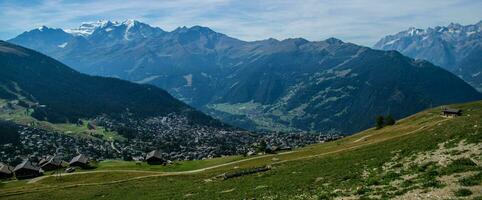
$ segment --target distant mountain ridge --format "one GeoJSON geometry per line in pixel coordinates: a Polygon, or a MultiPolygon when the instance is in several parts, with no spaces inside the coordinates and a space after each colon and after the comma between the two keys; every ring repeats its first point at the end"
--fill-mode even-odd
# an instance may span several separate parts
{"type": "Polygon", "coordinates": [[[480,99],[481,95],[463,81],[446,71],[426,62],[410,59],[394,51],[379,51],[349,43],[333,38],[322,41],[309,41],[302,38],[295,38],[283,40],[270,39],[251,42],[242,41],[200,26],[178,28],[169,32],[130,19],[121,23],[100,21],[89,25],[84,25],[76,31],[64,31],[60,29],[34,30],[22,34],[9,41],[41,51],[56,58],[82,72],[102,76],[117,77],[135,82],[152,84],[165,89],[174,96],[193,106],[227,122],[244,128],[262,130],[301,131],[330,131],[350,133],[372,126],[374,117],[381,114],[390,114],[397,118],[403,117],[428,107],[449,103],[470,101],[480,99]],[[63,36],[68,40],[52,40],[50,31],[63,36]]]}
{"type": "Polygon", "coordinates": [[[414,58],[425,59],[454,73],[469,83],[480,91],[482,91],[482,25],[482,21],[475,24],[466,26],[454,23],[447,26],[439,26],[432,28],[423,29],[411,28],[393,35],[385,36],[373,46],[375,48],[385,50],[395,50],[399,51],[403,54],[414,58]]]}

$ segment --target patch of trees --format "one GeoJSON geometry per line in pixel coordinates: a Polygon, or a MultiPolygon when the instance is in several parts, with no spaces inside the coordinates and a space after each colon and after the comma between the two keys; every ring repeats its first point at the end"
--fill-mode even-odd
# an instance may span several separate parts
{"type": "Polygon", "coordinates": [[[390,126],[395,124],[396,122],[394,118],[390,115],[386,115],[388,116],[383,117],[385,116],[378,116],[376,119],[376,129],[380,129],[386,126],[390,126]]]}
{"type": "Polygon", "coordinates": [[[120,126],[116,128],[117,133],[123,136],[128,139],[132,139],[136,137],[138,134],[137,130],[136,129],[125,126],[120,126]]]}
{"type": "Polygon", "coordinates": [[[21,127],[12,122],[4,121],[0,120],[0,144],[6,144],[10,143],[17,144],[20,142],[20,137],[19,132],[21,131],[21,127]]]}

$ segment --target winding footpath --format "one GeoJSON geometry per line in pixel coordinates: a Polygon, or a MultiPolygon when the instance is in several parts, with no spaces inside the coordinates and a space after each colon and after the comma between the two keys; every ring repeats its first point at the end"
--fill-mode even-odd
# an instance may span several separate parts
{"type": "Polygon", "coordinates": [[[134,173],[149,173],[154,175],[143,176],[127,179],[124,180],[128,180],[132,179],[135,180],[144,177],[144,178],[156,176],[164,176],[179,175],[192,174],[202,172],[213,169],[231,165],[257,159],[279,155],[282,155],[294,153],[297,151],[291,151],[287,152],[283,152],[278,154],[270,154],[249,158],[235,161],[217,165],[212,166],[198,169],[194,170],[183,171],[173,172],[164,172],[144,170],[105,170],[87,171],[71,173],[65,173],[61,175],[56,174],[54,175],[48,175],[35,178],[31,179],[26,183],[30,184],[35,183],[44,179],[51,177],[62,176],[66,176],[82,174],[103,173],[117,172],[134,173]]]}

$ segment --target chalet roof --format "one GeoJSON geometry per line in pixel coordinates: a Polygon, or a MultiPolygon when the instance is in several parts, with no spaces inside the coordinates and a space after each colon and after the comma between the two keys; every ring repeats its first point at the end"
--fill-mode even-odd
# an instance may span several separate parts
{"type": "Polygon", "coordinates": [[[45,162],[41,165],[42,167],[48,164],[52,164],[58,166],[60,166],[62,162],[63,161],[59,158],[61,157],[55,156],[48,156],[45,160],[45,162]]]}
{"type": "Polygon", "coordinates": [[[462,111],[459,109],[446,109],[442,111],[445,113],[459,113],[462,111]]]}
{"type": "Polygon", "coordinates": [[[22,164],[17,165],[13,171],[15,172],[21,169],[26,169],[35,171],[39,171],[41,169],[38,167],[33,165],[29,160],[26,160],[21,163],[22,164]]]}
{"type": "Polygon", "coordinates": [[[149,152],[146,156],[146,160],[149,159],[154,158],[163,159],[161,151],[157,150],[156,150],[149,152]]]}
{"type": "Polygon", "coordinates": [[[12,173],[14,168],[6,164],[2,163],[0,163],[0,173],[9,174],[11,174],[12,173]]]}
{"type": "Polygon", "coordinates": [[[48,158],[49,157],[45,158],[44,158],[40,160],[38,164],[41,165],[45,164],[48,160],[47,161],[48,158]]]}
{"type": "Polygon", "coordinates": [[[50,155],[40,160],[38,164],[41,165],[43,165],[52,159],[54,156],[50,156],[50,155]]]}
{"type": "Polygon", "coordinates": [[[85,155],[81,154],[79,154],[79,155],[73,158],[72,159],[69,163],[70,164],[76,163],[77,162],[81,163],[86,164],[88,163],[88,159],[85,155]]]}

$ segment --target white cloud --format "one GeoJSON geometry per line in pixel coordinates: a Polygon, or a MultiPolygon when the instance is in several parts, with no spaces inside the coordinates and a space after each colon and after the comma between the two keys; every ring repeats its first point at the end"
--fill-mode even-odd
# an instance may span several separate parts
{"type": "Polygon", "coordinates": [[[85,1],[81,3],[73,1],[46,0],[36,4],[22,3],[15,1],[6,1],[0,4],[0,38],[7,39],[27,30],[43,25],[54,27],[70,28],[79,26],[81,22],[102,19],[120,20],[129,19],[136,19],[169,30],[182,26],[203,25],[231,36],[246,40],[259,40],[271,37],[281,39],[292,37],[302,37],[312,40],[319,40],[331,37],[336,37],[347,41],[366,45],[370,45],[384,35],[398,32],[411,26],[423,28],[430,26],[445,25],[451,22],[457,22],[465,24],[474,23],[482,19],[482,0],[447,0],[443,1],[435,0],[393,0],[389,1],[381,0],[291,0],[240,1],[232,0],[191,0],[169,1],[142,0],[122,2],[112,0],[100,1],[85,1]]]}

